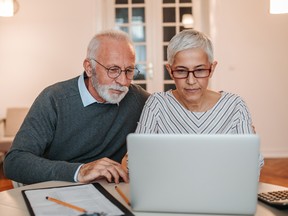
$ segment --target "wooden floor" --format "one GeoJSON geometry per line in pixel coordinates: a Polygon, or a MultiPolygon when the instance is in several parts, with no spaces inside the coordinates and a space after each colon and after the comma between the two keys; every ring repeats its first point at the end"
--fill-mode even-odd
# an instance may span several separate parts
{"type": "Polygon", "coordinates": [[[274,159],[265,159],[265,164],[261,171],[260,179],[260,183],[261,182],[269,183],[286,187],[288,187],[288,158],[280,158],[282,159],[276,158],[272,158],[274,159]]]}
{"type": "Polygon", "coordinates": [[[0,192],[3,191],[10,189],[14,188],[13,187],[12,182],[6,178],[5,177],[3,173],[3,165],[1,162],[0,171],[0,192]]]}
{"type": "MultiPolygon", "coordinates": [[[[288,158],[274,158],[272,159],[265,159],[265,164],[261,171],[260,180],[260,182],[268,183],[282,186],[287,187],[288,187],[288,158]]],[[[13,188],[11,181],[4,177],[2,164],[1,163],[0,170],[0,191],[8,190],[13,188]]]]}

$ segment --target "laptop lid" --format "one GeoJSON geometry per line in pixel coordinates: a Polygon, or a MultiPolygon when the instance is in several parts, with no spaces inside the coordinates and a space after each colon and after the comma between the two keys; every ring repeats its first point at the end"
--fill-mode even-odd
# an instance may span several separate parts
{"type": "Polygon", "coordinates": [[[258,177],[259,137],[256,135],[216,135],[174,134],[129,134],[127,140],[129,159],[128,163],[130,180],[130,196],[132,209],[136,211],[167,212],[190,213],[244,214],[254,214],[256,210],[258,185],[258,177]]]}

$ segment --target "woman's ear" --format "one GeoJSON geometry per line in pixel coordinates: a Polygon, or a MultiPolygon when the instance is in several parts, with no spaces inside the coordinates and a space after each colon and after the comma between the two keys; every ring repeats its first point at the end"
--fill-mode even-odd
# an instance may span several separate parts
{"type": "Polygon", "coordinates": [[[83,63],[83,66],[88,77],[91,77],[92,75],[92,69],[91,60],[86,58],[83,63]]]}
{"type": "Polygon", "coordinates": [[[210,79],[213,75],[216,67],[218,63],[219,62],[215,61],[211,64],[211,72],[209,77],[210,79]]]}
{"type": "Polygon", "coordinates": [[[172,73],[171,66],[168,64],[165,65],[168,72],[172,80],[174,80],[173,75],[172,77],[172,73]]]}

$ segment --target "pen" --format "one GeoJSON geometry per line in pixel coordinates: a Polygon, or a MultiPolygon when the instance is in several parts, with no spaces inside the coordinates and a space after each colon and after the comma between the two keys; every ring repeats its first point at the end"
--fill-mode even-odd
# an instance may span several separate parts
{"type": "Polygon", "coordinates": [[[50,201],[52,201],[56,203],[67,207],[78,211],[81,212],[85,213],[88,212],[84,209],[79,207],[63,201],[50,197],[47,196],[46,199],[50,201]]]}
{"type": "Polygon", "coordinates": [[[116,190],[119,194],[130,207],[131,205],[128,198],[126,196],[122,191],[121,189],[120,191],[120,187],[119,189],[116,185],[115,188],[116,190]]]}

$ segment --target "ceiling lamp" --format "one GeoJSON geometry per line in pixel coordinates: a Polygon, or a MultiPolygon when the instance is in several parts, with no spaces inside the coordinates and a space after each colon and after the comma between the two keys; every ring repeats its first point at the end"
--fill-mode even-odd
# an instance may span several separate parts
{"type": "Polygon", "coordinates": [[[279,14],[288,13],[288,0],[270,0],[270,14],[279,14]]]}
{"type": "Polygon", "coordinates": [[[0,0],[0,16],[5,17],[9,17],[14,16],[14,14],[18,11],[19,7],[19,5],[17,1],[18,0],[0,0]]]}
{"type": "Polygon", "coordinates": [[[193,28],[194,20],[192,14],[183,14],[182,19],[182,23],[185,29],[186,28],[193,28]]]}

